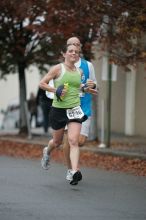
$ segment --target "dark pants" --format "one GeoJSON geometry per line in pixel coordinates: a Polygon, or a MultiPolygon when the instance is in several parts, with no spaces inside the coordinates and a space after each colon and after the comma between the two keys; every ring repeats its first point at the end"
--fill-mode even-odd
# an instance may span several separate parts
{"type": "Polygon", "coordinates": [[[49,117],[50,109],[52,105],[52,100],[50,99],[48,99],[48,102],[41,102],[41,106],[43,113],[43,126],[45,134],[47,131],[48,133],[48,127],[50,126],[49,123],[49,117]]]}
{"type": "Polygon", "coordinates": [[[37,112],[32,112],[34,113],[30,113],[30,125],[31,125],[33,117],[35,118],[35,128],[37,125],[37,112]]]}

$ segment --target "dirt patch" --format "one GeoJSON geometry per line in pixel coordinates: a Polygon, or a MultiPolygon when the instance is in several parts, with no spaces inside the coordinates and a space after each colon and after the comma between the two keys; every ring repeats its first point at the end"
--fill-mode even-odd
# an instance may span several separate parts
{"type": "MultiPolygon", "coordinates": [[[[107,170],[111,170],[124,172],[129,173],[136,175],[142,176],[146,176],[146,161],[141,159],[129,158],[121,156],[116,156],[105,154],[101,154],[82,148],[81,149],[80,162],[81,166],[89,167],[100,168],[107,170]]],[[[14,139],[12,140],[0,140],[0,155],[5,155],[14,157],[18,157],[30,159],[38,159],[40,160],[42,156],[42,151],[43,147],[42,143],[38,144],[34,143],[30,143],[26,141],[20,141],[14,139]]],[[[58,149],[58,150],[53,151],[52,156],[51,156],[54,161],[62,163],[65,163],[63,155],[62,149],[58,149]]],[[[47,139],[46,142],[47,144],[47,139]]]]}

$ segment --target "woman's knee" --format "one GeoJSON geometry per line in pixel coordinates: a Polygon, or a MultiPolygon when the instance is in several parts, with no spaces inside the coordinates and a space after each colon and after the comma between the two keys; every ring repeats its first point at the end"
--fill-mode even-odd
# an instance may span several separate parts
{"type": "Polygon", "coordinates": [[[79,146],[83,146],[85,143],[87,139],[87,137],[83,135],[80,135],[79,140],[79,146]]]}
{"type": "Polygon", "coordinates": [[[78,144],[78,140],[75,138],[68,138],[69,145],[72,146],[77,146],[78,144]]]}
{"type": "Polygon", "coordinates": [[[62,144],[62,140],[54,140],[53,143],[54,147],[58,147],[62,144]]]}

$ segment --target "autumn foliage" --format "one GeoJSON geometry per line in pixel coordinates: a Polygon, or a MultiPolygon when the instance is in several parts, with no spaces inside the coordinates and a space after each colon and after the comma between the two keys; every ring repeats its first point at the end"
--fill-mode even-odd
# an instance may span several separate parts
{"type": "Polygon", "coordinates": [[[50,64],[51,65],[57,63],[60,56],[60,50],[68,37],[75,36],[79,37],[83,45],[82,50],[85,58],[90,59],[95,57],[92,48],[92,44],[96,45],[95,49],[99,51],[101,55],[107,51],[109,55],[110,61],[120,65],[135,64],[138,62],[146,62],[145,34],[146,28],[146,0],[140,0],[138,1],[132,0],[71,0],[73,1],[63,0],[1,0],[0,9],[0,77],[4,77],[6,74],[18,72],[20,85],[20,104],[21,108],[20,113],[21,128],[26,128],[26,124],[25,113],[22,107],[26,99],[25,70],[32,64],[36,65],[40,70],[40,72],[47,72],[46,65],[50,64]]]}

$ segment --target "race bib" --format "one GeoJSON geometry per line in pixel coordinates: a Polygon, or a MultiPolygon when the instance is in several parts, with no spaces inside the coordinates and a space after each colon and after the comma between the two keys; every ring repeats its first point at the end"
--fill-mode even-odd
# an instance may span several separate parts
{"type": "Polygon", "coordinates": [[[72,109],[68,109],[66,110],[67,114],[67,117],[70,119],[81,119],[84,115],[84,114],[80,106],[78,106],[72,109]]]}

